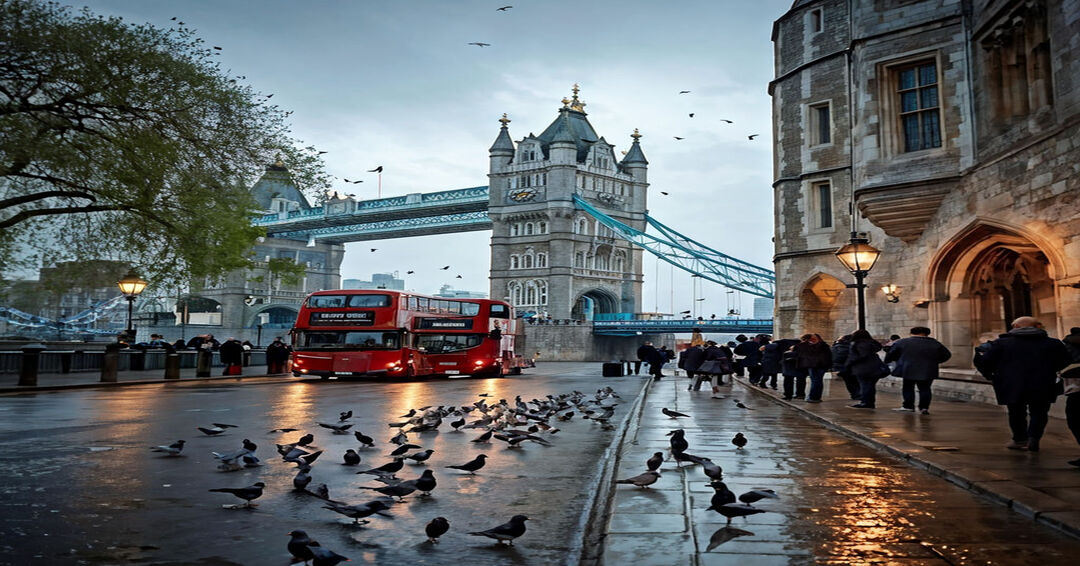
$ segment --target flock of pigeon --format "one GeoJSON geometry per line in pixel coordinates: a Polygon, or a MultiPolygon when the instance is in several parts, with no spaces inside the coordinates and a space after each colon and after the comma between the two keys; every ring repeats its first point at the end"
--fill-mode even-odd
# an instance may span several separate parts
{"type": "MultiPolygon", "coordinates": [[[[709,458],[688,453],[689,443],[685,437],[685,430],[680,428],[669,432],[670,440],[670,455],[680,469],[683,464],[702,465],[702,470],[714,492],[707,510],[716,512],[725,517],[729,526],[734,517],[746,517],[768,511],[754,506],[753,504],[764,499],[774,499],[779,497],[774,490],[765,488],[755,488],[737,497],[723,481],[722,468],[709,458]]],[[[619,480],[615,483],[633,485],[640,488],[647,488],[658,481],[661,475],[660,469],[665,459],[664,452],[655,452],[646,462],[647,471],[631,478],[619,480]]],[[[748,439],[740,431],[730,440],[737,450],[741,450],[748,444],[748,439]]],[[[671,419],[690,418],[690,415],[663,407],[660,412],[671,419]]],[[[742,409],[751,409],[738,400],[734,400],[736,406],[742,409]]],[[[742,531],[734,536],[752,533],[742,531]]]]}
{"type": "MultiPolygon", "coordinates": [[[[296,465],[293,490],[314,496],[327,510],[352,518],[355,525],[367,524],[370,517],[387,516],[395,504],[403,503],[409,495],[429,496],[438,485],[433,469],[425,469],[417,478],[401,480],[395,474],[402,470],[406,461],[426,467],[435,451],[416,444],[422,434],[436,431],[445,424],[455,431],[483,429],[471,443],[488,444],[497,441],[506,443],[507,447],[520,449],[527,442],[551,447],[550,439],[560,430],[554,425],[570,421],[577,415],[598,425],[604,430],[614,430],[611,423],[619,395],[611,388],[606,386],[591,396],[578,391],[524,402],[519,395],[512,404],[504,399],[490,405],[481,393],[481,399],[468,406],[429,406],[412,409],[400,417],[403,421],[387,423],[399,431],[387,441],[395,447],[389,454],[390,461],[355,473],[370,476],[383,485],[359,487],[377,493],[379,497],[363,503],[349,503],[331,498],[328,486],[321,483],[310,489],[313,466],[325,452],[316,448],[314,434],[307,433],[290,443],[275,445],[282,462],[296,465]]],[[[323,547],[303,530],[292,530],[288,546],[294,562],[312,563],[316,566],[333,566],[349,558],[323,547]]],[[[342,466],[359,466],[361,461],[360,451],[375,449],[375,438],[353,429],[352,411],[340,412],[337,422],[317,422],[318,426],[336,435],[353,435],[360,445],[357,449],[348,448],[342,456],[342,466]]],[[[245,438],[236,450],[212,453],[219,471],[230,472],[263,465],[254,442],[245,438]]],[[[518,514],[507,522],[489,529],[467,534],[495,539],[497,545],[510,544],[526,532],[527,516],[518,514]]],[[[223,506],[232,509],[251,509],[263,494],[266,484],[260,481],[248,486],[216,488],[208,491],[231,494],[244,503],[223,506]]],[[[435,544],[450,529],[450,523],[445,517],[436,517],[425,526],[428,543],[435,544]]],[[[486,465],[488,455],[480,454],[468,461],[443,467],[475,475],[486,465]]],[[[174,444],[151,447],[151,451],[171,457],[182,456],[186,441],[178,440],[174,444]]],[[[212,423],[212,427],[196,427],[205,436],[219,436],[238,426],[226,423],[212,423]]],[[[273,434],[297,432],[297,428],[280,428],[267,432],[273,434]]]]}

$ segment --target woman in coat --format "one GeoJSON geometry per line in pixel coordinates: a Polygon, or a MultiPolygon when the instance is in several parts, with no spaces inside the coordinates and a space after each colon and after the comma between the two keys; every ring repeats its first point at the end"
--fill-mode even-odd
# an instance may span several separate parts
{"type": "Polygon", "coordinates": [[[241,375],[243,351],[242,343],[234,338],[230,338],[223,343],[219,349],[220,362],[225,366],[223,375],[241,375]]]}
{"type": "Polygon", "coordinates": [[[832,366],[832,354],[829,345],[817,334],[806,334],[801,337],[801,341],[794,346],[797,357],[798,367],[806,371],[810,380],[810,388],[806,401],[810,403],[820,403],[823,391],[824,375],[832,366]]]}
{"type": "Polygon", "coordinates": [[[877,352],[882,351],[882,345],[865,330],[858,330],[852,334],[850,350],[843,370],[845,374],[852,376],[857,380],[860,386],[860,401],[851,407],[874,409],[876,402],[876,383],[882,376],[882,367],[883,363],[877,352]]]}

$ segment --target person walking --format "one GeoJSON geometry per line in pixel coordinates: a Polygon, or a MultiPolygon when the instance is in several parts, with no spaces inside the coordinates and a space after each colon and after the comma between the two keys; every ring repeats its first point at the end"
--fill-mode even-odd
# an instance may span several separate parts
{"type": "Polygon", "coordinates": [[[286,372],[286,364],[290,355],[291,349],[288,345],[284,343],[282,337],[276,337],[272,343],[266,347],[267,373],[271,375],[281,374],[286,372]]]}
{"type": "Polygon", "coordinates": [[[241,375],[243,348],[239,340],[231,337],[219,346],[220,361],[225,367],[222,375],[241,375]]]}
{"type": "Polygon", "coordinates": [[[805,398],[805,382],[806,374],[804,370],[798,368],[797,357],[794,347],[799,341],[795,339],[781,339],[774,342],[780,352],[780,363],[782,379],[782,397],[786,400],[791,400],[796,397],[800,399],[805,398]]]}
{"type": "Polygon", "coordinates": [[[758,385],[762,388],[767,388],[771,385],[772,389],[777,390],[777,371],[770,374],[766,374],[765,355],[766,351],[771,343],[771,337],[764,335],[759,335],[757,338],[759,346],[759,359],[758,370],[760,374],[758,385]]]}
{"type": "Polygon", "coordinates": [[[668,355],[666,347],[662,345],[660,349],[653,348],[649,354],[650,373],[654,376],[654,379],[658,380],[664,377],[662,370],[663,366],[668,360],[668,355]]]}
{"type": "Polygon", "coordinates": [[[825,373],[832,367],[832,356],[830,346],[816,333],[804,334],[798,343],[793,346],[796,354],[797,366],[806,372],[810,381],[810,388],[806,399],[807,403],[820,403],[822,399],[825,373]]]}
{"type": "Polygon", "coordinates": [[[858,400],[860,387],[858,382],[854,377],[842,372],[850,351],[851,335],[844,335],[837,339],[832,346],[832,365],[831,370],[833,374],[842,379],[851,399],[858,400]]]}
{"type": "MultiPolygon", "coordinates": [[[[1067,425],[1076,440],[1080,444],[1080,327],[1074,327],[1070,329],[1070,334],[1062,340],[1070,356],[1071,362],[1061,373],[1064,383],[1064,393],[1066,397],[1066,406],[1065,410],[1067,425]]],[[[1066,462],[1070,465],[1080,467],[1080,458],[1066,462]]]]}
{"type": "Polygon", "coordinates": [[[729,341],[728,346],[733,352],[733,356],[734,374],[742,378],[745,374],[744,370],[743,361],[744,355],[738,352],[739,348],[748,341],[747,336],[740,334],[735,337],[734,343],[729,341]]]}
{"type": "Polygon", "coordinates": [[[790,345],[785,347],[785,339],[774,340],[765,345],[762,351],[761,372],[762,372],[761,383],[763,387],[770,382],[773,389],[777,390],[777,375],[782,373],[782,368],[781,363],[783,353],[790,345]]]}
{"type": "Polygon", "coordinates": [[[651,353],[655,349],[650,341],[646,341],[638,348],[636,354],[637,358],[634,363],[634,374],[638,376],[643,362],[646,362],[650,359],[651,353]]]}
{"type": "Polygon", "coordinates": [[[710,377],[712,388],[712,393],[711,398],[717,399],[724,398],[719,395],[719,387],[725,384],[723,380],[724,375],[731,375],[734,371],[734,365],[732,361],[733,355],[731,349],[726,346],[721,346],[713,341],[707,341],[705,351],[705,360],[698,370],[710,377]]]}
{"type": "Polygon", "coordinates": [[[1007,407],[1009,424],[1012,434],[1012,441],[1006,448],[1017,450],[1039,451],[1041,437],[1047,424],[1050,406],[1057,398],[1056,384],[1057,372],[1070,364],[1069,352],[1063,342],[1049,337],[1037,319],[1025,315],[1013,321],[1010,330],[993,341],[983,357],[982,368],[990,373],[998,403],[1007,407]]]}
{"type": "Polygon", "coordinates": [[[680,355],[680,366],[686,373],[691,382],[688,386],[688,390],[699,391],[701,386],[701,382],[704,378],[703,374],[700,375],[696,372],[705,360],[705,350],[699,345],[692,344],[689,348],[685,349],[680,355]]]}
{"type": "Polygon", "coordinates": [[[735,347],[734,354],[743,357],[739,365],[746,370],[749,382],[753,385],[758,385],[761,375],[761,360],[762,354],[761,350],[760,337],[756,336],[755,337],[744,341],[735,347]]]}
{"type": "Polygon", "coordinates": [[[885,357],[884,362],[896,362],[896,368],[892,371],[892,375],[902,377],[902,406],[893,410],[903,412],[912,412],[916,411],[915,398],[915,389],[918,388],[919,394],[918,410],[925,415],[929,414],[929,408],[932,398],[931,387],[933,382],[939,375],[939,365],[951,358],[951,352],[942,344],[929,336],[931,332],[929,328],[918,326],[910,330],[911,336],[893,342],[885,357]]]}
{"type": "Polygon", "coordinates": [[[882,371],[883,362],[877,353],[883,349],[881,343],[874,339],[868,331],[860,329],[851,334],[852,338],[849,354],[844,367],[843,372],[855,378],[859,384],[859,402],[850,407],[862,409],[874,409],[876,405],[876,382],[886,374],[882,371]]]}
{"type": "Polygon", "coordinates": [[[694,328],[692,332],[690,343],[691,346],[698,346],[703,348],[706,346],[706,342],[702,334],[700,329],[694,328]]]}

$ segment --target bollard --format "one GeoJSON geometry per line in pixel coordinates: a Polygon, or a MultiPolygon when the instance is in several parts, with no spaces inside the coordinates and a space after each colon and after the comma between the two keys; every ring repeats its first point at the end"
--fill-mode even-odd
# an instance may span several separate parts
{"type": "Polygon", "coordinates": [[[211,377],[212,352],[208,349],[200,349],[197,354],[196,371],[196,377],[211,377]]]}
{"type": "Polygon", "coordinates": [[[73,351],[68,351],[60,354],[61,366],[61,373],[67,374],[71,372],[72,361],[74,353],[73,351]]]}
{"type": "Polygon", "coordinates": [[[174,352],[165,355],[164,379],[179,379],[180,375],[180,356],[174,352]]]}
{"type": "Polygon", "coordinates": [[[102,361],[100,382],[117,382],[120,343],[110,343],[105,346],[105,350],[102,361]]]}
{"type": "Polygon", "coordinates": [[[22,353],[22,360],[18,385],[21,386],[36,386],[37,382],[40,353],[48,348],[41,344],[28,344],[21,349],[22,353]]]}

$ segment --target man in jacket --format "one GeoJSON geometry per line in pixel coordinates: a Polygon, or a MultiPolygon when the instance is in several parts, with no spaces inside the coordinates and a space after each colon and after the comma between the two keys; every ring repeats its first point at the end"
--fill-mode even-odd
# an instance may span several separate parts
{"type": "Polygon", "coordinates": [[[701,366],[705,359],[705,350],[699,345],[695,344],[684,350],[680,356],[680,367],[685,370],[690,381],[688,390],[700,391],[701,381],[695,378],[699,367],[701,366]]]}
{"type": "Polygon", "coordinates": [[[799,368],[805,370],[810,380],[810,387],[806,402],[813,403],[820,403],[823,391],[824,375],[832,367],[832,356],[830,347],[818,334],[811,333],[802,336],[800,342],[793,346],[797,357],[797,364],[799,368]]]}
{"type": "Polygon", "coordinates": [[[1056,400],[1055,385],[1058,371],[1069,365],[1069,354],[1062,342],[1049,337],[1035,318],[1026,315],[1013,321],[1011,330],[991,343],[982,364],[991,374],[998,403],[1007,406],[1009,423],[1012,434],[1012,442],[1006,448],[1017,450],[1038,451],[1041,437],[1047,424],[1050,405],[1056,400]]]}
{"type": "Polygon", "coordinates": [[[285,373],[288,360],[291,352],[291,348],[283,342],[282,337],[276,337],[272,343],[266,347],[266,357],[268,369],[267,373],[272,375],[285,373]]]}
{"type": "MultiPolygon", "coordinates": [[[[1061,375],[1065,380],[1066,409],[1065,409],[1067,425],[1076,440],[1080,444],[1080,387],[1076,387],[1080,379],[1080,327],[1074,327],[1070,329],[1070,334],[1062,340],[1070,356],[1071,364],[1061,375]]],[[[1080,467],[1080,458],[1066,462],[1074,466],[1080,467]]]]}
{"type": "Polygon", "coordinates": [[[651,342],[646,341],[638,348],[636,353],[637,359],[634,363],[634,373],[635,375],[639,374],[643,362],[648,362],[655,350],[651,342]]]}
{"type": "Polygon", "coordinates": [[[893,410],[904,412],[915,412],[915,389],[918,388],[919,394],[918,410],[924,415],[929,414],[929,406],[932,398],[931,387],[933,380],[939,376],[939,365],[951,358],[951,352],[937,340],[929,337],[930,329],[922,326],[910,329],[910,337],[895,341],[886,353],[885,362],[898,362],[893,374],[902,376],[902,407],[893,410]]]}
{"type": "Polygon", "coordinates": [[[761,350],[760,337],[756,336],[742,342],[735,348],[734,353],[737,356],[743,356],[741,363],[741,367],[745,368],[748,376],[749,382],[754,385],[757,385],[761,376],[761,362],[762,354],[761,350]]]}

